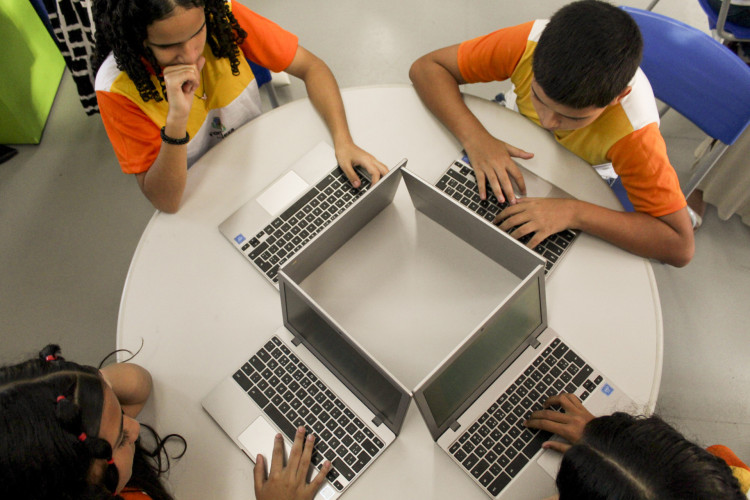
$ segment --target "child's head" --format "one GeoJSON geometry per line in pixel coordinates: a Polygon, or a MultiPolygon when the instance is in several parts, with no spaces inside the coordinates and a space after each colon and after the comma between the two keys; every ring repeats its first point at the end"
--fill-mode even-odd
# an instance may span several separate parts
{"type": "Polygon", "coordinates": [[[123,414],[119,403],[111,388],[96,368],[66,361],[59,355],[59,347],[51,345],[41,351],[38,358],[0,369],[0,483],[7,498],[62,499],[111,498],[130,478],[133,461],[134,443],[139,431],[139,423],[123,414]]]}
{"type": "Polygon", "coordinates": [[[94,65],[97,70],[111,51],[114,55],[118,68],[126,72],[135,85],[144,100],[154,99],[159,102],[162,98],[152,81],[148,65],[157,76],[165,66],[176,64],[195,64],[196,54],[201,55],[206,43],[217,58],[228,58],[233,74],[239,74],[240,54],[239,46],[247,35],[240,27],[225,0],[93,0],[93,17],[96,23],[96,61],[94,65]]]}
{"type": "Polygon", "coordinates": [[[738,484],[726,463],[685,438],[676,430],[657,417],[639,418],[623,413],[616,413],[610,416],[596,418],[586,425],[582,438],[564,454],[561,466],[556,480],[560,500],[573,499],[581,500],[598,499],[666,500],[675,499],[744,499],[738,484]]]}
{"type": "Polygon", "coordinates": [[[564,6],[554,14],[542,33],[534,53],[533,66],[534,79],[549,99],[573,109],[605,108],[626,90],[636,71],[641,60],[643,44],[638,26],[626,12],[605,2],[596,0],[581,0],[564,6]]]}

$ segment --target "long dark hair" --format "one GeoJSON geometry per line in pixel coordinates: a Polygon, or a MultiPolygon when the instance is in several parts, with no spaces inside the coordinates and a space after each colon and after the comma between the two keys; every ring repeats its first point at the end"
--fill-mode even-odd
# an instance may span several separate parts
{"type": "MultiPolygon", "coordinates": [[[[96,459],[110,460],[112,456],[111,444],[98,437],[104,399],[104,383],[96,367],[78,365],[63,358],[57,345],[49,345],[40,352],[38,357],[21,363],[0,368],[0,486],[5,493],[3,498],[31,500],[62,499],[112,499],[119,480],[118,468],[112,463],[106,464],[103,474],[95,472],[96,459]]],[[[156,500],[172,499],[159,483],[158,488],[145,490],[156,500]]],[[[136,456],[149,454],[140,445],[136,447],[136,456]]],[[[140,471],[134,466],[134,477],[140,471]]],[[[150,473],[156,477],[153,465],[150,473]]]]}
{"type": "Polygon", "coordinates": [[[162,70],[152,52],[144,43],[147,38],[147,27],[153,23],[166,17],[178,6],[184,8],[203,8],[206,16],[207,42],[216,58],[229,58],[232,75],[239,75],[240,53],[239,46],[247,36],[230,10],[229,3],[224,0],[94,0],[92,10],[96,28],[96,43],[94,68],[96,72],[109,54],[113,53],[119,69],[126,72],[135,85],[144,101],[150,100],[161,101],[166,92],[160,75],[162,70]],[[154,70],[161,84],[161,95],[152,82],[150,72],[144,61],[154,70]]]}
{"type": "Polygon", "coordinates": [[[596,418],[587,424],[582,439],[565,453],[556,481],[561,500],[573,499],[582,500],[682,500],[745,499],[735,478],[726,463],[689,441],[676,430],[658,417],[634,417],[625,413],[616,413],[610,416],[596,418]]]}

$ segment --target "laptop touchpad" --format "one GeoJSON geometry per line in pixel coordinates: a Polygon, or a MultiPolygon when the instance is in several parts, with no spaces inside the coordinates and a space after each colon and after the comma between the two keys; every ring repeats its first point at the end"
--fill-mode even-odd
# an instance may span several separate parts
{"type": "MultiPolygon", "coordinates": [[[[537,463],[551,478],[556,479],[561,464],[562,454],[554,450],[547,449],[549,450],[544,450],[537,460],[537,463]]],[[[567,442],[555,435],[549,440],[567,442]]]]}
{"type": "Polygon", "coordinates": [[[293,171],[289,171],[276,181],[255,199],[269,214],[275,217],[279,215],[283,209],[309,188],[308,183],[303,180],[300,176],[293,171]]]}
{"type": "MultiPolygon", "coordinates": [[[[258,454],[264,456],[264,465],[267,477],[270,468],[270,464],[272,460],[275,437],[278,432],[268,421],[265,417],[260,416],[237,437],[243,450],[253,461],[257,462],[256,458],[258,454]]],[[[336,492],[330,484],[325,483],[315,496],[315,500],[328,500],[335,495],[336,492]]],[[[288,439],[284,435],[283,439],[284,445],[284,464],[289,456],[291,445],[288,439]]],[[[313,468],[311,473],[316,475],[317,471],[313,468]]]]}

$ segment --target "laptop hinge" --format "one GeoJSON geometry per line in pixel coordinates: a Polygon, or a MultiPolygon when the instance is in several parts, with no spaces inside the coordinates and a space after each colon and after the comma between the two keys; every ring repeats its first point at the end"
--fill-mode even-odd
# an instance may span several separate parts
{"type": "Polygon", "coordinates": [[[376,426],[380,426],[383,422],[383,420],[382,415],[378,414],[376,414],[372,420],[371,422],[376,426]]]}
{"type": "Polygon", "coordinates": [[[535,349],[539,347],[540,345],[539,336],[541,336],[541,334],[537,337],[533,338],[529,340],[529,345],[533,348],[535,349]]]}
{"type": "Polygon", "coordinates": [[[292,340],[292,344],[296,347],[297,347],[303,342],[298,337],[294,336],[292,340]]]}
{"type": "Polygon", "coordinates": [[[457,432],[460,427],[461,427],[457,420],[450,425],[450,429],[455,432],[457,432]]]}

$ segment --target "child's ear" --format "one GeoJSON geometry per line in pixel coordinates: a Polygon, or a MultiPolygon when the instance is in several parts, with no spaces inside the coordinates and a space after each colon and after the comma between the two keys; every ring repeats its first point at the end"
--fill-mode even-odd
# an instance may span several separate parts
{"type": "Polygon", "coordinates": [[[613,105],[617,104],[632,91],[632,86],[627,86],[609,105],[613,105]]]}

